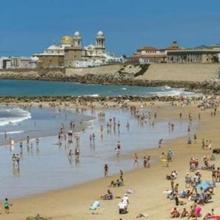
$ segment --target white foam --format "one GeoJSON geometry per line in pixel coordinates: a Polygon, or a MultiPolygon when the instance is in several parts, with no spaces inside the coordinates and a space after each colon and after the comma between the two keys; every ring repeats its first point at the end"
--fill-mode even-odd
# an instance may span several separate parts
{"type": "Polygon", "coordinates": [[[123,87],[122,90],[127,90],[127,88],[123,87]]]}
{"type": "Polygon", "coordinates": [[[171,89],[171,87],[169,86],[164,86],[165,89],[171,89]]]}
{"type": "Polygon", "coordinates": [[[25,132],[22,130],[18,130],[16,131],[10,131],[4,132],[0,132],[0,135],[11,134],[19,134],[25,132]]]}
{"type": "Polygon", "coordinates": [[[194,94],[196,93],[186,91],[182,88],[178,88],[180,89],[173,89],[166,91],[166,90],[159,92],[154,93],[155,95],[160,97],[163,96],[184,96],[188,97],[199,96],[199,94],[194,94]]]}
{"type": "Polygon", "coordinates": [[[10,116],[8,117],[0,117],[0,126],[4,126],[9,124],[13,124],[14,125],[18,123],[31,118],[31,113],[22,109],[18,108],[10,108],[4,107],[0,109],[0,113],[7,114],[10,116]]]}
{"type": "Polygon", "coordinates": [[[84,96],[95,97],[99,97],[101,95],[97,94],[92,94],[90,95],[86,95],[84,96]]]}

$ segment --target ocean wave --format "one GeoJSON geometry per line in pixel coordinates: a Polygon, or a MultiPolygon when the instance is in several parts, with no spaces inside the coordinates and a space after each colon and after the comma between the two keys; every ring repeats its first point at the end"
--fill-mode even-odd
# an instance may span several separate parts
{"type": "Polygon", "coordinates": [[[182,88],[180,88],[178,89],[164,90],[159,92],[155,92],[154,95],[159,96],[183,96],[190,97],[196,96],[200,95],[193,92],[186,91],[182,88]]]}
{"type": "Polygon", "coordinates": [[[4,132],[0,132],[0,135],[11,134],[19,134],[25,132],[22,130],[18,130],[16,131],[10,131],[4,132]]]}
{"type": "Polygon", "coordinates": [[[85,95],[83,96],[94,97],[99,97],[101,95],[97,94],[88,94],[90,95],[85,95]]]}
{"type": "Polygon", "coordinates": [[[23,121],[31,118],[31,113],[20,108],[7,107],[1,106],[0,109],[0,126],[5,126],[9,124],[16,124],[23,121]]]}
{"type": "Polygon", "coordinates": [[[163,92],[164,90],[168,90],[173,89],[169,86],[166,86],[166,85],[162,87],[163,92]]]}

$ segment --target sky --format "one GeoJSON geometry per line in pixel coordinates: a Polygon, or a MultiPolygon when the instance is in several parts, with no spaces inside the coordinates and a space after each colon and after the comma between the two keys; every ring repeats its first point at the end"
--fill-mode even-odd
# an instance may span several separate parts
{"type": "Polygon", "coordinates": [[[42,51],[50,45],[58,43],[62,35],[73,35],[76,30],[82,34],[84,46],[95,42],[96,33],[101,30],[106,34],[106,45],[109,52],[119,55],[131,55],[136,49],[144,46],[167,47],[173,40],[177,40],[180,45],[184,47],[189,47],[198,46],[204,44],[213,44],[220,43],[220,0],[6,0],[1,0],[0,13],[0,56],[6,55],[17,56],[21,55],[28,56],[42,51]]]}

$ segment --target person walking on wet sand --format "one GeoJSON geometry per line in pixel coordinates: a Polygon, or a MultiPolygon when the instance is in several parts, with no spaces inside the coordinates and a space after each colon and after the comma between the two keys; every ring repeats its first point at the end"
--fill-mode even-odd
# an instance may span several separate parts
{"type": "Polygon", "coordinates": [[[134,155],[134,166],[137,166],[137,168],[139,164],[138,160],[138,156],[136,152],[134,155]]]}
{"type": "Polygon", "coordinates": [[[161,138],[158,143],[158,148],[161,148],[162,144],[163,138],[161,138]]]}
{"type": "Polygon", "coordinates": [[[117,143],[117,145],[115,149],[117,158],[119,157],[121,149],[121,145],[119,140],[117,143]]]}
{"type": "Polygon", "coordinates": [[[108,175],[109,169],[108,164],[105,164],[104,167],[104,176],[107,177],[108,175]]]}

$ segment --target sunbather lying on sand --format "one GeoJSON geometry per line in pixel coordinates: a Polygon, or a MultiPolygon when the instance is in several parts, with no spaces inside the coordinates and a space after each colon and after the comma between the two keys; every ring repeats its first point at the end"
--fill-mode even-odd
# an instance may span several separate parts
{"type": "Polygon", "coordinates": [[[108,189],[106,194],[101,196],[101,199],[106,200],[112,200],[113,198],[113,193],[109,190],[108,189]]]}

